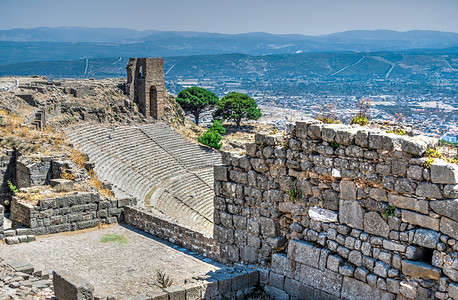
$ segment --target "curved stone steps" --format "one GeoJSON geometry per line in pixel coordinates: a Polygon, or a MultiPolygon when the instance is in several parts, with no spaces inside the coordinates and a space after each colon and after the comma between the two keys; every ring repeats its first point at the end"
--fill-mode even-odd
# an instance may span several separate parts
{"type": "Polygon", "coordinates": [[[156,189],[151,198],[152,208],[164,213],[177,222],[208,235],[212,235],[213,205],[213,165],[222,161],[219,153],[204,147],[189,142],[168,126],[164,124],[150,124],[137,127],[116,127],[115,130],[94,125],[87,125],[73,129],[67,133],[74,145],[81,145],[81,150],[88,155],[91,161],[95,163],[95,170],[101,180],[111,183],[116,196],[125,195],[136,197],[141,205],[147,194],[156,189]]]}

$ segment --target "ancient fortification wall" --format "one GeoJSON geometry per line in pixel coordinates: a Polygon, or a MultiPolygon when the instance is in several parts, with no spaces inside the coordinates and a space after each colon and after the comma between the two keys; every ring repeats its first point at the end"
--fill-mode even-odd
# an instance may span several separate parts
{"type": "Polygon", "coordinates": [[[311,122],[299,122],[288,127],[288,136],[257,134],[255,143],[246,144],[246,155],[223,153],[223,165],[215,167],[215,220],[214,237],[220,244],[222,260],[226,262],[258,263],[270,267],[261,274],[261,283],[274,299],[285,299],[309,295],[313,298],[378,299],[410,298],[425,299],[431,296],[443,299],[458,297],[458,243],[458,191],[458,166],[438,159],[429,167],[422,156],[428,147],[434,147],[437,141],[424,137],[406,137],[360,127],[318,124],[311,122]]]}

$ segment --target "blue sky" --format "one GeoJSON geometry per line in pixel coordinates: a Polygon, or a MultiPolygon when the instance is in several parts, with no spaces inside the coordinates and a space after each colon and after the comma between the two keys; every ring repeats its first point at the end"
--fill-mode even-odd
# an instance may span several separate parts
{"type": "Polygon", "coordinates": [[[274,33],[294,33],[316,35],[359,29],[388,29],[402,31],[421,29],[458,32],[458,0],[250,0],[81,0],[0,0],[0,29],[69,26],[102,27],[120,27],[144,30],[149,29],[162,30],[199,31],[229,33],[239,33],[260,31],[274,33]]]}

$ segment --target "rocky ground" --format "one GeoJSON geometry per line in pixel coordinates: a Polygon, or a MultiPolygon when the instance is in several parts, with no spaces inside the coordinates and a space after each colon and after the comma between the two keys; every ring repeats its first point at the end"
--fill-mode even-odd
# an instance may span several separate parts
{"type": "MultiPolygon", "coordinates": [[[[31,265],[26,262],[21,262],[7,263],[0,258],[0,300],[7,300],[11,299],[24,300],[32,300],[55,299],[52,284],[52,280],[49,274],[35,269],[31,265]]],[[[0,246],[1,247],[7,247],[5,246],[0,246]]]]}

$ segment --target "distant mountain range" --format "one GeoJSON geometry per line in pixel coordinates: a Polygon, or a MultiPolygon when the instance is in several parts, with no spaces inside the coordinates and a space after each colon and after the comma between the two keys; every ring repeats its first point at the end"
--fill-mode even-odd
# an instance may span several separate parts
{"type": "Polygon", "coordinates": [[[295,34],[274,34],[264,33],[226,34],[198,32],[160,31],[151,30],[141,31],[119,28],[101,28],[63,27],[53,28],[42,27],[29,29],[14,29],[0,31],[0,64],[8,64],[29,61],[72,60],[89,58],[122,57],[149,57],[160,56],[164,57],[177,56],[219,54],[237,53],[255,55],[283,54],[342,51],[347,52],[393,51],[419,49],[438,49],[458,47],[458,33],[431,31],[416,31],[400,32],[384,30],[366,31],[350,31],[319,36],[310,36],[295,34]]]}
{"type": "MultiPolygon", "coordinates": [[[[164,70],[167,77],[200,78],[254,78],[277,79],[299,78],[306,79],[320,79],[332,81],[347,78],[355,80],[392,79],[412,80],[449,79],[455,79],[458,73],[458,48],[436,51],[366,52],[308,53],[296,54],[280,54],[255,56],[243,54],[228,54],[164,57],[164,70]]],[[[56,78],[68,77],[89,78],[125,77],[128,57],[115,57],[64,61],[43,61],[25,62],[0,65],[0,76],[11,75],[41,75],[56,78]]]]}

